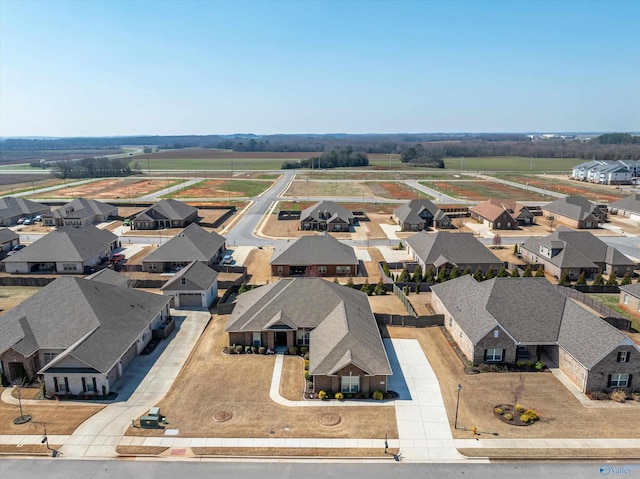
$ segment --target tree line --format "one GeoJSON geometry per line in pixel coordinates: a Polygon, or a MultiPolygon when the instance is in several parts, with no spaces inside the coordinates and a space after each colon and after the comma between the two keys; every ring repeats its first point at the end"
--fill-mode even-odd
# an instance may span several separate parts
{"type": "Polygon", "coordinates": [[[67,160],[55,162],[54,167],[52,172],[54,176],[65,179],[70,178],[91,178],[114,177],[120,177],[129,176],[133,173],[129,166],[130,160],[127,158],[114,158],[100,157],[98,158],[85,158],[73,161],[67,160]]]}
{"type": "Polygon", "coordinates": [[[354,151],[350,146],[345,149],[333,149],[329,151],[325,151],[321,155],[297,161],[290,161],[284,162],[281,168],[284,169],[309,168],[322,168],[327,169],[341,167],[360,167],[369,165],[368,156],[363,153],[354,151]]]}

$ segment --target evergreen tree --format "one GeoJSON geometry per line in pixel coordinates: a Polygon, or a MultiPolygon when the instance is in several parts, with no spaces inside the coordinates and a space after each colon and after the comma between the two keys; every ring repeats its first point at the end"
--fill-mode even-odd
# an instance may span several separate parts
{"type": "Polygon", "coordinates": [[[388,265],[386,261],[385,261],[383,262],[382,263],[382,267],[384,272],[387,277],[390,277],[390,271],[388,265]]]}
{"type": "Polygon", "coordinates": [[[571,283],[571,282],[568,271],[567,273],[566,271],[561,277],[559,281],[559,285],[566,286],[570,285],[571,283]]]}
{"type": "Polygon", "coordinates": [[[367,296],[371,296],[372,292],[371,286],[368,281],[369,280],[365,279],[365,283],[362,285],[361,290],[363,292],[367,294],[367,296]]]}
{"type": "Polygon", "coordinates": [[[480,267],[478,267],[475,272],[474,271],[473,277],[476,281],[480,282],[484,280],[484,277],[482,271],[480,267]]]}
{"type": "Polygon", "coordinates": [[[462,276],[469,275],[471,275],[471,271],[469,266],[468,266],[463,270],[462,275],[462,276]]]}
{"type": "Polygon", "coordinates": [[[517,255],[519,251],[518,250],[518,244],[515,244],[514,247],[513,254],[516,255],[517,255]]]}
{"type": "Polygon", "coordinates": [[[496,276],[501,278],[509,276],[508,275],[508,273],[506,267],[503,265],[498,272],[496,276]]]}
{"type": "Polygon", "coordinates": [[[438,283],[442,283],[446,281],[447,280],[446,269],[445,267],[441,267],[438,272],[438,275],[436,280],[438,283]]]}
{"type": "Polygon", "coordinates": [[[424,274],[424,281],[428,283],[433,284],[435,280],[434,275],[433,269],[430,267],[429,266],[424,274]]]}
{"type": "Polygon", "coordinates": [[[524,272],[523,273],[522,277],[532,277],[532,270],[531,265],[527,265],[527,266],[524,272]]]}
{"type": "Polygon", "coordinates": [[[494,270],[491,268],[489,268],[486,272],[484,278],[486,280],[492,279],[495,275],[494,270]]]}
{"type": "Polygon", "coordinates": [[[596,276],[593,283],[595,285],[602,285],[604,284],[604,280],[601,272],[599,271],[596,276]]]}
{"type": "Polygon", "coordinates": [[[416,283],[416,288],[415,293],[418,294],[420,293],[420,284],[418,283],[416,283]]]}
{"type": "Polygon", "coordinates": [[[578,285],[586,285],[585,273],[584,271],[580,273],[577,279],[575,284],[578,285]]]}
{"type": "Polygon", "coordinates": [[[386,289],[383,281],[380,279],[376,285],[375,289],[374,290],[374,294],[377,296],[386,294],[386,289]]]}
{"type": "Polygon", "coordinates": [[[347,287],[353,288],[354,286],[353,278],[350,275],[346,284],[347,287]]]}
{"type": "Polygon", "coordinates": [[[404,250],[404,246],[402,242],[403,241],[400,241],[397,248],[399,250],[404,250]]]}
{"type": "Polygon", "coordinates": [[[407,296],[409,296],[410,292],[410,289],[408,285],[404,287],[404,294],[407,296]]]}
{"type": "Polygon", "coordinates": [[[456,278],[460,276],[458,267],[456,266],[454,266],[451,270],[449,274],[449,279],[451,280],[456,278]]]}
{"type": "Polygon", "coordinates": [[[412,277],[412,281],[418,283],[422,281],[422,269],[420,265],[417,265],[415,269],[412,277]]]}
{"type": "Polygon", "coordinates": [[[545,277],[544,270],[544,268],[541,264],[537,269],[535,275],[535,277],[545,277]]]}
{"type": "Polygon", "coordinates": [[[618,285],[618,282],[616,277],[615,274],[610,274],[607,280],[606,285],[618,285]]]}
{"type": "Polygon", "coordinates": [[[406,267],[404,267],[400,274],[398,278],[398,282],[404,283],[409,282],[409,275],[408,271],[406,267]]]}
{"type": "Polygon", "coordinates": [[[516,278],[520,277],[519,271],[517,265],[516,268],[515,266],[511,272],[510,276],[514,278],[516,278]]]}
{"type": "Polygon", "coordinates": [[[336,277],[335,277],[333,282],[336,284],[339,284],[338,278],[336,277]]]}
{"type": "Polygon", "coordinates": [[[623,285],[628,285],[632,283],[631,275],[629,271],[627,271],[622,279],[620,284],[623,285]]]}

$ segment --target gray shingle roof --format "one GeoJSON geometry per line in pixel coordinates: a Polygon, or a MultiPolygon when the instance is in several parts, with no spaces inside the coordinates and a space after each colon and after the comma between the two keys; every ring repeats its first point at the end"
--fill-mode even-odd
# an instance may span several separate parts
{"type": "Polygon", "coordinates": [[[626,292],[635,297],[636,297],[640,298],[640,283],[635,283],[627,285],[622,285],[618,288],[622,291],[626,292]]]}
{"type": "Polygon", "coordinates": [[[11,241],[16,241],[14,240],[19,239],[19,235],[13,231],[7,228],[0,228],[0,244],[7,243],[11,241]]]}
{"type": "Polygon", "coordinates": [[[429,233],[422,231],[407,238],[406,242],[422,260],[427,265],[434,264],[438,258],[443,257],[450,263],[459,265],[476,264],[491,264],[500,265],[503,263],[470,233],[453,233],[446,231],[440,231],[436,233],[429,233]]]}
{"type": "Polygon", "coordinates": [[[175,200],[173,199],[165,199],[158,202],[158,203],[147,208],[135,216],[135,220],[154,220],[158,219],[179,220],[183,220],[187,218],[195,212],[197,212],[197,208],[175,200]]]}
{"type": "Polygon", "coordinates": [[[371,310],[366,294],[353,289],[316,278],[297,278],[295,279],[282,279],[274,283],[243,293],[238,299],[237,304],[227,324],[225,331],[229,332],[254,331],[262,331],[279,324],[311,329],[310,338],[310,374],[315,375],[329,375],[340,369],[350,362],[370,375],[388,375],[392,373],[374,316],[371,310]]]}
{"type": "Polygon", "coordinates": [[[77,198],[55,210],[53,212],[43,215],[47,217],[82,219],[98,215],[112,214],[117,215],[117,207],[91,199],[81,198],[77,198]]]}
{"type": "Polygon", "coordinates": [[[440,221],[448,216],[428,199],[413,199],[397,208],[394,212],[394,214],[398,219],[404,223],[413,224],[419,224],[425,221],[418,215],[425,209],[430,212],[436,222],[440,221]]]}
{"type": "Polygon", "coordinates": [[[339,218],[347,223],[353,221],[354,217],[351,211],[332,201],[322,201],[303,210],[301,214],[301,221],[310,220],[310,219],[317,220],[323,219],[328,222],[334,221],[339,218]]]}
{"type": "Polygon", "coordinates": [[[106,268],[84,277],[86,278],[84,279],[96,281],[117,286],[124,287],[129,287],[129,280],[127,276],[123,274],[117,272],[109,268],[106,268]]]}
{"type": "Polygon", "coordinates": [[[181,232],[162,245],[143,259],[143,262],[189,262],[194,261],[209,262],[215,257],[220,249],[224,247],[226,239],[215,232],[209,232],[197,224],[193,222],[181,232]]]}
{"type": "Polygon", "coordinates": [[[49,211],[50,208],[46,205],[22,198],[17,198],[9,196],[0,198],[0,218],[11,218],[23,215],[27,216],[49,211]]]}
{"type": "Polygon", "coordinates": [[[610,209],[617,209],[634,213],[640,213],[640,194],[634,194],[615,202],[611,203],[609,206],[610,209]]]}
{"type": "Polygon", "coordinates": [[[324,235],[302,236],[292,243],[274,251],[270,264],[273,265],[357,265],[358,261],[354,249],[350,246],[342,243],[329,234],[324,235]]]}
{"type": "Polygon", "coordinates": [[[627,338],[623,333],[569,299],[544,278],[498,278],[478,283],[471,276],[467,275],[456,279],[432,286],[432,291],[442,302],[474,345],[499,324],[520,344],[557,344],[587,368],[591,367],[627,338]]]}
{"type": "Polygon", "coordinates": [[[0,352],[12,348],[26,357],[41,349],[67,349],[73,346],[72,355],[99,372],[108,372],[151,321],[171,301],[168,297],[74,277],[60,277],[0,317],[0,352]]]}
{"type": "Polygon", "coordinates": [[[216,280],[218,272],[212,269],[202,262],[194,261],[178,272],[166,283],[161,288],[161,290],[208,290],[216,280]],[[182,284],[182,279],[185,279],[185,285],[182,284]]]}
{"type": "Polygon", "coordinates": [[[21,263],[28,262],[58,262],[67,261],[72,262],[85,261],[109,249],[110,245],[117,241],[118,237],[110,231],[99,229],[92,225],[88,225],[80,228],[76,228],[68,226],[52,231],[30,245],[2,261],[5,262],[21,263]]]}
{"type": "Polygon", "coordinates": [[[568,196],[570,197],[561,198],[550,203],[542,207],[542,209],[565,217],[580,221],[585,219],[597,209],[596,205],[592,203],[584,197],[576,196],[568,196]]]}

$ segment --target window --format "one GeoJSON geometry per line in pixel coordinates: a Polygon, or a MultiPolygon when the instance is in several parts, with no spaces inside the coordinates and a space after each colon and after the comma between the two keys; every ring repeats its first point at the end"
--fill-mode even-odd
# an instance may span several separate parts
{"type": "Polygon", "coordinates": [[[499,330],[494,330],[494,334],[493,336],[494,338],[498,338],[499,336],[499,330]]]}
{"type": "Polygon", "coordinates": [[[629,302],[629,298],[628,294],[624,294],[623,300],[624,304],[628,304],[629,302]]]}
{"type": "Polygon", "coordinates": [[[51,362],[58,354],[59,353],[44,353],[44,363],[45,365],[51,362]]]}
{"type": "Polygon", "coordinates": [[[258,347],[262,346],[261,345],[261,333],[259,332],[253,332],[253,341],[252,339],[253,346],[258,347]]]}
{"type": "Polygon", "coordinates": [[[617,362],[629,362],[630,354],[628,351],[622,351],[617,353],[617,362]]]}
{"type": "Polygon", "coordinates": [[[283,274],[284,269],[283,266],[278,266],[278,273],[279,275],[283,274]]]}
{"type": "Polygon", "coordinates": [[[626,373],[619,374],[614,374],[610,376],[609,387],[628,387],[629,383],[630,375],[626,373]]]}
{"type": "Polygon", "coordinates": [[[326,274],[327,270],[327,267],[325,266],[318,266],[318,273],[321,274],[326,274]]]}
{"type": "Polygon", "coordinates": [[[54,387],[56,392],[69,392],[68,379],[67,377],[54,377],[54,387]]]}
{"type": "Polygon", "coordinates": [[[96,380],[95,377],[87,378],[83,377],[82,379],[83,391],[86,392],[96,392],[97,388],[96,380]]]}
{"type": "Polygon", "coordinates": [[[341,274],[349,274],[351,271],[351,267],[349,266],[337,266],[336,269],[336,273],[341,274]]]}
{"type": "Polygon", "coordinates": [[[181,285],[186,285],[186,278],[182,277],[181,280],[181,285]]]}
{"type": "Polygon", "coordinates": [[[296,332],[297,340],[297,344],[300,346],[308,346],[309,344],[309,331],[299,330],[296,332]]]}
{"type": "Polygon", "coordinates": [[[486,350],[485,355],[485,361],[490,362],[498,362],[502,361],[502,349],[491,348],[486,350]]]}
{"type": "Polygon", "coordinates": [[[65,263],[64,265],[63,263],[63,270],[66,271],[76,271],[77,269],[76,264],[69,264],[65,263]]]}
{"type": "Polygon", "coordinates": [[[341,391],[344,393],[355,393],[359,392],[359,376],[343,376],[341,379],[341,391]]]}

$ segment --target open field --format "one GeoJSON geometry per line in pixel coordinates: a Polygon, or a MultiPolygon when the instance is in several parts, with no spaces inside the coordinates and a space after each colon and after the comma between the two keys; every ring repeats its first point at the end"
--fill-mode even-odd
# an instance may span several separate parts
{"type": "Polygon", "coordinates": [[[0,315],[11,309],[37,292],[42,288],[38,287],[18,286],[2,286],[0,289],[0,315]]]}
{"type": "Polygon", "coordinates": [[[63,184],[64,180],[55,178],[47,174],[40,175],[12,173],[10,174],[0,174],[0,196],[6,196],[36,190],[40,188],[44,188],[63,184]]]}
{"type": "Polygon", "coordinates": [[[522,201],[550,201],[555,198],[532,191],[523,188],[519,188],[496,182],[480,180],[476,181],[457,180],[455,181],[439,181],[429,182],[421,181],[420,184],[435,189],[451,196],[455,196],[459,198],[465,198],[471,201],[483,201],[492,198],[507,198],[522,201]]]}
{"type": "Polygon", "coordinates": [[[80,197],[96,199],[133,199],[161,190],[165,188],[176,187],[185,181],[181,179],[170,179],[166,180],[154,179],[132,178],[111,178],[93,181],[79,185],[68,185],[59,189],[40,194],[32,195],[29,197],[64,198],[75,198],[80,197]]]}
{"type": "Polygon", "coordinates": [[[412,338],[417,339],[435,372],[439,382],[444,402],[452,429],[456,405],[457,383],[462,385],[459,404],[458,425],[466,427],[466,431],[453,430],[453,439],[474,437],[469,430],[474,424],[481,433],[481,439],[504,438],[640,438],[640,428],[627,426],[636,423],[640,410],[638,403],[612,404],[610,408],[586,408],[549,372],[536,372],[524,373],[526,389],[521,401],[524,406],[536,410],[541,420],[528,427],[515,427],[503,422],[495,416],[493,410],[496,405],[510,402],[510,389],[521,373],[483,373],[471,375],[464,374],[464,367],[439,327],[420,328],[387,327],[386,331],[393,338],[412,338]],[[498,437],[491,434],[498,433],[498,437]]]}
{"type": "Polygon", "coordinates": [[[450,178],[455,175],[460,178],[472,178],[472,175],[461,175],[456,171],[449,171],[442,169],[419,169],[415,168],[399,170],[380,169],[375,171],[370,169],[336,168],[337,169],[319,170],[296,170],[296,179],[338,180],[356,180],[360,181],[383,180],[413,180],[420,179],[429,180],[445,178],[450,178]]]}
{"type": "Polygon", "coordinates": [[[533,175],[495,175],[510,181],[545,189],[569,195],[580,195],[597,202],[613,202],[630,195],[629,191],[615,189],[613,186],[602,186],[589,183],[570,180],[565,177],[533,175]]]}
{"type": "Polygon", "coordinates": [[[365,184],[376,197],[390,198],[395,199],[401,199],[430,198],[429,196],[404,183],[396,182],[367,182],[365,184]]]}
{"type": "Polygon", "coordinates": [[[37,160],[44,159],[48,161],[61,161],[63,160],[112,155],[123,153],[123,149],[101,149],[95,150],[91,149],[81,150],[56,150],[47,149],[43,150],[0,150],[0,162],[4,164],[20,162],[29,162],[33,160],[37,160]]]}
{"type": "Polygon", "coordinates": [[[263,180],[205,180],[189,186],[167,196],[175,198],[206,198],[237,197],[252,197],[257,196],[262,193],[272,185],[273,181],[263,180]]]}
{"type": "MultiPolygon", "coordinates": [[[[381,203],[359,202],[351,202],[349,203],[338,203],[342,206],[353,211],[362,211],[369,213],[391,214],[399,205],[392,203],[381,203]]],[[[274,211],[275,214],[282,210],[297,211],[301,211],[317,203],[316,202],[308,201],[279,201],[274,211]]]]}
{"type": "Polygon", "coordinates": [[[460,157],[444,159],[445,168],[449,170],[468,171],[476,171],[483,172],[490,171],[555,172],[570,172],[574,166],[584,162],[586,160],[575,158],[532,158],[509,156],[503,157],[472,157],[461,159],[460,157]]]}
{"type": "Polygon", "coordinates": [[[341,197],[374,197],[373,193],[364,183],[354,182],[333,182],[327,181],[321,182],[307,181],[296,181],[294,180],[283,194],[283,196],[298,197],[312,196],[341,197]]]}
{"type": "MultiPolygon", "coordinates": [[[[368,407],[283,407],[270,400],[269,393],[275,360],[274,356],[256,355],[223,355],[222,350],[229,340],[223,330],[229,316],[218,316],[214,315],[169,392],[157,405],[167,417],[172,429],[179,429],[179,437],[223,437],[330,438],[384,438],[387,432],[389,438],[398,438],[395,410],[392,406],[368,407]],[[321,416],[329,412],[339,414],[343,420],[336,426],[324,426],[318,421],[321,416]],[[226,422],[214,422],[214,413],[228,410],[233,416],[226,422]]],[[[165,431],[136,428],[129,428],[126,435],[163,437],[165,431]]]]}

